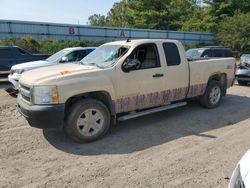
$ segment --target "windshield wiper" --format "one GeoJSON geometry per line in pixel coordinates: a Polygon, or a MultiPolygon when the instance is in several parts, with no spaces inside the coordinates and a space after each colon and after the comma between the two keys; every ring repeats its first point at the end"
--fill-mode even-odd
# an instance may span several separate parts
{"type": "Polygon", "coordinates": [[[82,66],[83,65],[96,66],[96,67],[101,68],[98,64],[94,63],[87,63],[81,62],[82,66]]]}

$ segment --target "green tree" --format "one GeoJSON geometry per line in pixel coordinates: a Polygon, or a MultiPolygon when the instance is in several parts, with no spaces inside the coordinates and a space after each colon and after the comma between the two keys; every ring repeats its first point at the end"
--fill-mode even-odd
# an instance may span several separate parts
{"type": "Polygon", "coordinates": [[[17,46],[18,46],[27,50],[32,53],[39,53],[40,45],[32,36],[25,36],[27,37],[19,38],[20,39],[16,38],[12,37],[13,38],[7,38],[3,40],[0,41],[0,45],[17,46]]]}
{"type": "Polygon", "coordinates": [[[204,4],[205,2],[208,6],[207,12],[203,15],[211,17],[212,18],[208,24],[210,24],[210,29],[209,27],[210,32],[217,33],[218,31],[218,25],[219,23],[224,21],[225,18],[234,16],[235,12],[238,11],[242,12],[243,13],[248,13],[250,9],[250,0],[204,0],[204,4]]]}
{"type": "Polygon", "coordinates": [[[126,0],[123,0],[118,3],[115,3],[111,9],[108,13],[107,16],[108,24],[109,26],[120,27],[129,27],[129,25],[131,18],[129,10],[129,7],[130,1],[126,0]]]}
{"type": "Polygon", "coordinates": [[[36,53],[53,54],[62,49],[70,47],[75,47],[80,46],[84,47],[89,46],[98,46],[104,43],[104,41],[95,41],[97,42],[89,41],[81,41],[57,40],[53,40],[49,38],[44,39],[40,41],[37,41],[30,36],[22,38],[15,38],[13,37],[0,40],[0,45],[17,46],[19,46],[27,50],[32,53],[36,53]]]}
{"type": "Polygon", "coordinates": [[[90,23],[90,25],[97,26],[103,26],[107,25],[108,20],[107,20],[106,16],[98,14],[93,14],[95,15],[91,15],[88,19],[90,23]]]}
{"type": "Polygon", "coordinates": [[[121,0],[119,3],[115,3],[111,9],[108,13],[106,17],[97,16],[93,15],[89,19],[91,25],[101,25],[121,27],[145,28],[154,29],[162,29],[179,30],[181,27],[183,21],[189,18],[197,4],[197,0],[121,0]],[[105,20],[104,22],[101,20],[105,20]]]}
{"type": "Polygon", "coordinates": [[[207,6],[204,6],[200,7],[196,7],[196,9],[194,10],[192,15],[182,23],[181,29],[182,31],[195,32],[199,32],[197,31],[204,32],[210,32],[215,30],[215,29],[218,25],[216,22],[215,17],[209,14],[209,8],[211,8],[207,6]]]}
{"type": "Polygon", "coordinates": [[[228,17],[224,18],[223,22],[220,23],[218,33],[219,38],[222,44],[226,46],[230,47],[235,50],[238,50],[242,52],[250,52],[250,13],[246,13],[236,12],[234,16],[232,17],[228,17]]]}

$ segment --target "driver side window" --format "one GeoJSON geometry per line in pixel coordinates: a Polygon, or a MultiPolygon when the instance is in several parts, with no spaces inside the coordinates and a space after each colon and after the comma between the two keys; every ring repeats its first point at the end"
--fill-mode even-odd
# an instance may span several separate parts
{"type": "Polygon", "coordinates": [[[71,62],[75,60],[76,59],[75,54],[75,52],[73,52],[69,53],[66,57],[68,58],[68,62],[71,62]]]}
{"type": "Polygon", "coordinates": [[[68,61],[69,62],[79,61],[85,57],[86,53],[86,52],[82,50],[77,50],[79,51],[74,51],[70,53],[67,55],[68,61]]]}
{"type": "Polygon", "coordinates": [[[126,62],[132,66],[131,69],[132,70],[146,69],[159,67],[160,66],[158,52],[157,53],[157,48],[155,44],[146,44],[144,45],[138,46],[130,55],[125,62],[126,62]]]}

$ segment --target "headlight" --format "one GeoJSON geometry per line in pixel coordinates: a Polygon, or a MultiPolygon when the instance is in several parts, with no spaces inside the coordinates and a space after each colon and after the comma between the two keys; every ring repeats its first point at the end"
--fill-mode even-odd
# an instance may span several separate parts
{"type": "Polygon", "coordinates": [[[238,165],[235,170],[231,178],[229,188],[245,188],[245,186],[241,176],[240,169],[240,165],[238,165]]]}
{"type": "Polygon", "coordinates": [[[17,74],[22,74],[24,71],[24,69],[19,69],[15,71],[17,74]]]}
{"type": "Polygon", "coordinates": [[[58,104],[59,100],[58,99],[58,91],[56,86],[37,86],[32,88],[32,100],[33,104],[58,104]]]}
{"type": "Polygon", "coordinates": [[[11,69],[10,71],[10,75],[11,75],[16,71],[11,69]]]}

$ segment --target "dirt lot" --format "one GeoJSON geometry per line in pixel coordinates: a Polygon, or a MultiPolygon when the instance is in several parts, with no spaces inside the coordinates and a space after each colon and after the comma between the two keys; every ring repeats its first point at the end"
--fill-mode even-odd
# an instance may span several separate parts
{"type": "Polygon", "coordinates": [[[198,187],[227,187],[228,180],[238,160],[250,147],[250,87],[241,87],[236,85],[229,90],[220,107],[212,110],[201,108],[195,101],[185,107],[148,116],[120,123],[103,139],[93,143],[80,145],[73,142],[60,132],[54,131],[44,131],[29,127],[27,123],[19,114],[15,106],[15,99],[8,96],[2,88],[0,90],[0,187],[99,187],[198,187]]]}

